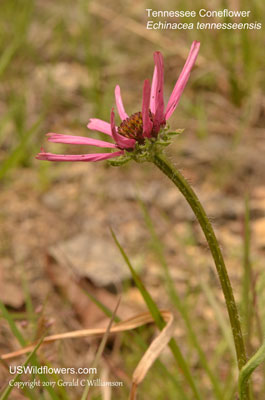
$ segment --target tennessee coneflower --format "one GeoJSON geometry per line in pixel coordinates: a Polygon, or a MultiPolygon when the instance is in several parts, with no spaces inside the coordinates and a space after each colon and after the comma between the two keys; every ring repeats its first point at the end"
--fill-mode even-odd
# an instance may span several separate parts
{"type": "Polygon", "coordinates": [[[149,80],[144,80],[142,103],[142,110],[129,116],[124,108],[119,85],[115,89],[115,96],[117,109],[122,122],[117,127],[115,123],[115,116],[112,108],[110,118],[110,123],[103,121],[99,119],[91,118],[87,126],[91,130],[97,131],[105,134],[109,136],[113,139],[114,143],[86,137],[60,134],[54,133],[47,133],[49,142],[59,143],[96,146],[102,148],[108,148],[111,152],[75,155],[70,155],[54,154],[46,152],[42,149],[36,158],[40,160],[57,161],[98,161],[112,158],[120,156],[121,162],[125,162],[132,157],[137,161],[141,160],[141,157],[147,159],[146,155],[154,148],[154,143],[163,144],[168,144],[168,137],[166,134],[166,123],[176,108],[190,75],[191,70],[196,60],[199,51],[200,43],[194,40],[185,64],[172,92],[166,107],[164,107],[164,66],[162,54],[158,51],[154,53],[154,58],[155,66],[151,86],[149,80]]]}
{"type": "MultiPolygon", "coordinates": [[[[112,165],[120,165],[132,159],[138,162],[150,161],[165,175],[170,179],[182,194],[191,208],[204,234],[213,258],[225,300],[230,322],[231,330],[233,336],[237,359],[238,370],[246,374],[244,367],[247,361],[245,348],[239,316],[231,284],[222,253],[212,225],[199,199],[189,183],[171,162],[167,160],[160,147],[170,144],[172,136],[180,132],[179,130],[171,132],[167,126],[167,122],[177,106],[190,75],[191,70],[196,60],[199,51],[200,43],[194,40],[187,59],[170,97],[166,107],[164,107],[163,91],[164,87],[164,71],[163,58],[160,52],[154,52],[155,67],[151,86],[148,80],[144,81],[143,90],[142,107],[141,111],[128,116],[124,109],[119,86],[115,87],[115,96],[118,113],[122,121],[118,127],[115,123],[115,116],[112,108],[110,118],[110,123],[97,119],[91,119],[87,128],[107,134],[113,139],[114,143],[86,137],[48,133],[48,140],[51,142],[71,144],[85,144],[110,149],[110,152],[104,153],[73,155],[60,155],[48,153],[43,150],[35,157],[40,160],[57,161],[97,161],[109,159],[112,165]]],[[[249,400],[247,379],[239,381],[241,400],[249,400]]],[[[195,398],[199,398],[197,388],[192,384],[192,388],[195,398]]],[[[175,356],[174,343],[173,344],[172,351],[175,356]]],[[[187,374],[186,379],[190,384],[190,379],[187,374]]]]}

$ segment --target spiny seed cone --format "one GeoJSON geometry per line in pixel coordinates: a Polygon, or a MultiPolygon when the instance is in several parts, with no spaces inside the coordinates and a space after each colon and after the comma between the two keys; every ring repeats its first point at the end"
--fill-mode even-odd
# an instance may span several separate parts
{"type": "MultiPolygon", "coordinates": [[[[121,135],[131,139],[134,139],[141,144],[145,142],[145,138],[143,135],[143,128],[142,113],[138,112],[133,114],[122,122],[118,128],[118,133],[121,135]]],[[[149,113],[150,120],[153,121],[153,115],[150,110],[149,113]]]]}

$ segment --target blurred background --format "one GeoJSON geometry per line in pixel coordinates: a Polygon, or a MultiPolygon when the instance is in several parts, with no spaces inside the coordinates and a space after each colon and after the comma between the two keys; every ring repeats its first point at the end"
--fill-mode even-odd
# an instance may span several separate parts
{"type": "MultiPolygon", "coordinates": [[[[123,294],[118,314],[122,319],[145,310],[145,305],[110,235],[109,226],[113,228],[133,264],[160,308],[173,309],[178,319],[176,338],[205,399],[215,399],[209,378],[203,368],[184,321],[173,305],[164,285],[164,272],[156,252],[159,242],[177,291],[188,312],[206,357],[225,389],[224,399],[233,399],[235,391],[235,363],[229,349],[231,341],[223,299],[210,255],[201,232],[183,198],[153,165],[132,163],[120,168],[111,167],[106,163],[59,164],[38,161],[34,158],[41,146],[52,152],[79,153],[90,149],[45,143],[45,133],[52,132],[97,137],[101,136],[86,129],[90,117],[109,120],[114,101],[114,86],[120,84],[126,110],[129,115],[140,110],[143,79],[153,77],[153,51],[160,50],[165,57],[165,100],[167,100],[184,63],[193,40],[201,41],[200,54],[178,107],[169,121],[172,129],[185,128],[165,152],[192,184],[211,218],[220,241],[242,316],[249,356],[259,346],[265,333],[265,291],[264,255],[265,243],[264,123],[265,119],[264,30],[206,31],[146,30],[146,8],[161,9],[159,1],[102,1],[0,0],[0,298],[28,342],[39,337],[47,325],[51,333],[101,326],[106,323],[106,316],[87,294],[114,310],[118,294],[123,294]],[[246,289],[249,293],[250,312],[243,313],[246,289]],[[153,242],[152,229],[156,232],[158,242],[153,242]]],[[[123,335],[109,341],[102,360],[100,371],[125,382],[124,388],[114,390],[114,398],[127,398],[132,372],[142,354],[131,336],[123,335]]],[[[40,355],[42,362],[60,366],[90,366],[98,342],[89,340],[73,340],[46,348],[40,355]]],[[[141,387],[141,399],[193,399],[189,388],[166,350],[163,360],[168,369],[176,372],[182,388],[179,392],[167,378],[161,380],[161,371],[155,365],[141,387]]],[[[250,3],[243,0],[228,1],[216,0],[211,2],[212,9],[251,9],[250,22],[265,22],[265,3],[255,0],[250,3]]],[[[1,310],[0,331],[0,352],[4,353],[20,347],[1,310]]],[[[174,1],[166,0],[162,9],[177,10],[209,8],[204,0],[174,1]]],[[[264,399],[264,370],[260,367],[253,380],[255,399],[264,399]]],[[[145,341],[150,342],[154,334],[153,326],[138,330],[145,341]]],[[[0,384],[4,386],[10,374],[0,366],[0,384]]],[[[80,398],[80,388],[69,388],[68,393],[70,399],[80,398]]],[[[91,399],[103,398],[99,388],[94,388],[91,399]]],[[[25,394],[13,391],[12,398],[26,398],[25,394]]]]}

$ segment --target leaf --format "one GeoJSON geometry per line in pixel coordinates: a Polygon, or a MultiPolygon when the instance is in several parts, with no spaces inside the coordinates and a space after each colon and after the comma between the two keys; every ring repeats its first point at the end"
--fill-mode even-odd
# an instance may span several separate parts
{"type": "Polygon", "coordinates": [[[175,328],[174,323],[173,316],[171,315],[169,320],[167,324],[161,332],[151,344],[138,364],[133,374],[132,385],[130,396],[130,400],[136,399],[136,392],[138,385],[142,382],[150,368],[163,350],[167,345],[173,336],[175,328]]]}
{"type": "Polygon", "coordinates": [[[263,344],[255,354],[243,367],[240,372],[239,377],[239,395],[240,400],[246,399],[245,398],[248,388],[248,382],[251,375],[254,371],[261,363],[265,361],[265,341],[263,344]]]}
{"type": "Polygon", "coordinates": [[[223,396],[217,373],[216,375],[213,370],[209,364],[204,352],[200,344],[200,340],[197,336],[195,331],[194,331],[192,322],[190,318],[188,310],[184,301],[180,297],[175,287],[174,281],[172,280],[166,259],[164,253],[163,244],[158,237],[152,220],[147,208],[142,200],[138,196],[138,200],[143,212],[144,216],[145,222],[150,233],[152,240],[152,245],[157,258],[161,265],[164,270],[166,288],[172,301],[172,302],[181,315],[185,323],[187,331],[191,341],[199,356],[201,364],[208,375],[210,380],[212,383],[216,398],[221,400],[223,396]]]}
{"type": "Polygon", "coordinates": [[[17,339],[21,346],[25,346],[26,344],[26,342],[21,333],[17,327],[15,322],[11,315],[8,311],[4,304],[0,300],[0,309],[4,318],[5,318],[8,323],[11,330],[14,335],[17,339]]]}
{"type": "MultiPolygon", "coordinates": [[[[98,337],[102,336],[106,332],[106,328],[92,328],[90,329],[84,329],[46,336],[43,340],[43,344],[53,343],[54,341],[69,339],[87,337],[98,337]]],[[[135,316],[117,323],[110,328],[110,333],[116,333],[125,331],[129,331],[133,329],[137,328],[146,324],[154,322],[152,315],[148,312],[140,313],[135,316]]],[[[20,356],[29,352],[33,350],[36,343],[33,343],[29,345],[13,352],[8,353],[0,356],[0,360],[5,360],[14,358],[20,356]]],[[[171,312],[164,310],[160,311],[161,315],[166,322],[171,318],[171,312]]]]}
{"type": "MultiPolygon", "coordinates": [[[[103,336],[100,344],[98,349],[93,363],[92,368],[96,368],[98,364],[104,350],[112,325],[115,319],[120,302],[121,298],[119,298],[114,311],[110,319],[109,323],[103,336]]],[[[82,395],[81,400],[87,400],[90,387],[87,383],[82,395]]],[[[92,379],[94,374],[90,375],[90,379],[92,379]]]]}
{"type": "Polygon", "coordinates": [[[0,171],[0,179],[1,179],[7,174],[10,169],[17,165],[23,156],[29,140],[39,127],[42,120],[42,116],[38,121],[33,124],[30,129],[26,132],[25,133],[21,139],[21,140],[18,145],[8,157],[6,158],[2,164],[0,171]]]}
{"type": "Polygon", "coordinates": [[[174,136],[180,134],[184,132],[184,129],[178,129],[174,131],[170,131],[168,132],[167,130],[166,134],[170,136],[174,136]]]}
{"type": "MultiPolygon", "coordinates": [[[[133,268],[131,263],[129,259],[124,250],[120,244],[114,232],[111,229],[111,233],[117,246],[130,270],[134,280],[141,294],[144,299],[147,306],[160,330],[164,329],[165,323],[163,320],[162,316],[156,304],[143,284],[140,278],[133,268]]],[[[192,390],[195,397],[194,398],[198,400],[201,400],[202,398],[190,369],[176,341],[172,338],[169,343],[169,346],[175,359],[177,363],[184,375],[192,390]]]]}
{"type": "MultiPolygon", "coordinates": [[[[23,365],[23,366],[27,366],[36,353],[38,349],[42,343],[43,342],[43,338],[42,338],[33,349],[23,365]]],[[[4,391],[0,398],[0,400],[7,400],[11,392],[15,386],[13,385],[9,385],[8,383],[8,385],[4,391]]],[[[14,379],[14,383],[17,382],[22,374],[23,373],[18,373],[14,379]]]]}

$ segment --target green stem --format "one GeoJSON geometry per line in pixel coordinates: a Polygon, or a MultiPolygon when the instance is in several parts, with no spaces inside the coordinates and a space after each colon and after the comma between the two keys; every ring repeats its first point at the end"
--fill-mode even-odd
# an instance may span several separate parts
{"type": "MultiPolygon", "coordinates": [[[[153,159],[154,164],[174,183],[186,199],[193,211],[203,231],[215,263],[217,271],[226,303],[233,335],[237,357],[239,371],[246,363],[246,354],[237,307],[235,301],[231,285],[224,261],[219,245],[212,226],[197,196],[189,184],[179,171],[163,156],[159,155],[155,155],[153,159]]],[[[249,399],[247,390],[244,399],[249,399]]]]}

